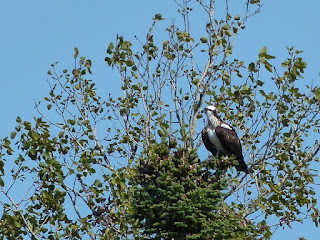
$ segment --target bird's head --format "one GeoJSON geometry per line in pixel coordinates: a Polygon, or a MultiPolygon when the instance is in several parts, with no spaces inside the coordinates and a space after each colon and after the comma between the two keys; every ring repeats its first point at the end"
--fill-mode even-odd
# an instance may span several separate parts
{"type": "Polygon", "coordinates": [[[203,111],[201,112],[204,112],[207,116],[209,118],[212,116],[217,116],[215,117],[219,116],[217,114],[217,110],[215,106],[210,105],[206,107],[205,107],[203,111]]]}
{"type": "Polygon", "coordinates": [[[207,114],[208,122],[212,124],[213,126],[214,127],[219,126],[222,121],[219,116],[218,116],[216,107],[211,105],[208,106],[202,111],[207,114]]]}

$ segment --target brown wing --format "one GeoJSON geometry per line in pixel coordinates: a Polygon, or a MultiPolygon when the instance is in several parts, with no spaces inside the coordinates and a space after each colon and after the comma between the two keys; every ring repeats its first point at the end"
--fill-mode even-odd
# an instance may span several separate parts
{"type": "Polygon", "coordinates": [[[202,140],[207,150],[211,152],[215,157],[217,153],[217,151],[214,145],[210,142],[207,131],[207,128],[204,128],[202,131],[202,140]]]}
{"type": "Polygon", "coordinates": [[[238,170],[247,173],[249,173],[248,168],[245,162],[243,157],[241,144],[236,132],[232,129],[228,129],[218,126],[215,129],[216,134],[220,141],[222,145],[228,154],[229,155],[235,155],[236,159],[237,160],[239,164],[237,167],[238,170]]]}

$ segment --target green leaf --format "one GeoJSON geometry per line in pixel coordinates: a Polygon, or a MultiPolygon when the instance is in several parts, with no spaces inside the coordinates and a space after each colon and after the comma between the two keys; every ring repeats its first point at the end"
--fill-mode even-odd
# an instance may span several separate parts
{"type": "Polygon", "coordinates": [[[67,122],[71,125],[73,125],[77,122],[75,120],[71,119],[67,120],[67,122]]]}
{"type": "Polygon", "coordinates": [[[263,90],[261,89],[258,91],[260,92],[262,96],[267,97],[267,96],[263,90]]]}
{"type": "Polygon", "coordinates": [[[159,21],[164,19],[164,17],[163,19],[161,14],[155,14],[154,20],[159,20],[159,21]]]}
{"type": "Polygon", "coordinates": [[[8,155],[12,155],[13,151],[11,147],[7,147],[7,153],[8,155]]]}
{"type": "Polygon", "coordinates": [[[257,80],[257,84],[260,86],[261,86],[265,83],[263,81],[259,80],[257,80]]]}
{"type": "Polygon", "coordinates": [[[99,179],[97,179],[94,181],[94,185],[98,187],[102,187],[102,184],[99,179]]]}
{"type": "Polygon", "coordinates": [[[10,141],[6,139],[3,144],[4,147],[9,147],[11,143],[10,141]]]}
{"type": "Polygon", "coordinates": [[[225,25],[221,27],[223,28],[221,29],[225,30],[229,30],[229,26],[227,25],[225,25]]]}
{"type": "Polygon", "coordinates": [[[126,63],[126,65],[130,67],[134,65],[134,61],[132,60],[128,60],[124,63],[126,63]]]}
{"type": "Polygon", "coordinates": [[[235,27],[233,27],[233,32],[236,34],[239,30],[239,28],[235,27]]]}
{"type": "Polygon", "coordinates": [[[11,132],[10,136],[12,140],[13,139],[14,139],[17,133],[15,132],[11,132]]]}
{"type": "Polygon", "coordinates": [[[85,125],[89,124],[90,121],[87,119],[88,120],[84,120],[83,123],[85,125]]]}
{"type": "Polygon", "coordinates": [[[267,53],[267,47],[264,47],[260,50],[259,55],[259,60],[262,62],[264,62],[264,59],[270,60],[268,59],[274,59],[275,57],[268,54],[267,53]]]}
{"type": "MultiPolygon", "coordinates": [[[[114,48],[114,44],[111,42],[108,47],[108,50],[113,50],[114,48]]],[[[108,51],[108,53],[109,53],[109,52],[108,51]]]]}
{"type": "Polygon", "coordinates": [[[15,228],[21,228],[21,226],[22,226],[20,222],[16,221],[15,220],[13,224],[15,228]]]}
{"type": "Polygon", "coordinates": [[[140,89],[139,86],[135,85],[132,85],[132,89],[135,90],[139,90],[140,89]]]}
{"type": "Polygon", "coordinates": [[[228,30],[228,31],[225,32],[226,35],[230,37],[232,36],[232,32],[228,30]]]}
{"type": "Polygon", "coordinates": [[[30,130],[30,134],[31,136],[34,140],[38,140],[40,138],[40,134],[37,132],[32,130],[31,132],[30,130]]]}
{"type": "Polygon", "coordinates": [[[201,37],[200,40],[202,43],[207,43],[208,42],[208,38],[206,37],[201,37]]]}
{"type": "Polygon", "coordinates": [[[255,64],[252,62],[251,62],[248,67],[248,71],[251,72],[255,69],[255,64]]]}
{"type": "Polygon", "coordinates": [[[268,54],[265,54],[264,57],[269,60],[270,59],[275,59],[275,57],[268,54]]]}
{"type": "Polygon", "coordinates": [[[24,125],[26,130],[31,130],[31,123],[27,121],[24,121],[23,124],[24,125]]]}
{"type": "Polygon", "coordinates": [[[260,208],[260,210],[261,208],[264,212],[267,208],[265,205],[258,202],[257,204],[260,208]]]}
{"type": "Polygon", "coordinates": [[[47,152],[46,151],[43,155],[44,158],[49,158],[50,156],[51,155],[47,152]]]}
{"type": "Polygon", "coordinates": [[[260,2],[260,0],[250,0],[250,4],[259,4],[260,2]]]}
{"type": "Polygon", "coordinates": [[[267,53],[267,47],[262,47],[264,48],[260,49],[259,55],[262,55],[267,53]]]}
{"type": "Polygon", "coordinates": [[[75,46],[74,51],[75,51],[74,58],[77,58],[79,54],[78,48],[76,47],[75,46]]]}
{"type": "Polygon", "coordinates": [[[272,72],[273,71],[272,66],[272,65],[267,62],[264,63],[266,69],[270,72],[272,72]]]}
{"type": "Polygon", "coordinates": [[[86,60],[86,61],[85,65],[88,70],[89,73],[92,74],[91,69],[92,61],[90,60],[86,60]]]}
{"type": "Polygon", "coordinates": [[[2,178],[0,178],[0,186],[3,187],[4,187],[4,182],[2,178]]]}

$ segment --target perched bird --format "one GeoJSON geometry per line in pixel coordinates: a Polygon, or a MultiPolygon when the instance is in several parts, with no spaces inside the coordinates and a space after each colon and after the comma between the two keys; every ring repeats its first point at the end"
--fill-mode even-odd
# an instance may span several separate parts
{"type": "Polygon", "coordinates": [[[210,151],[215,157],[228,156],[234,155],[236,160],[238,161],[239,165],[236,166],[237,170],[242,171],[248,174],[249,173],[248,168],[245,162],[243,157],[241,144],[238,136],[234,129],[229,125],[220,119],[217,113],[217,109],[213,106],[207,106],[203,111],[207,114],[208,124],[202,131],[202,139],[204,144],[208,151],[210,151]]]}

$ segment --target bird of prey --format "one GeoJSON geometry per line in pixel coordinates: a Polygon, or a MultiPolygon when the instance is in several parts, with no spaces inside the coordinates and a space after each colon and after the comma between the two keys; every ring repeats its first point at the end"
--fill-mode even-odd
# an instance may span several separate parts
{"type": "Polygon", "coordinates": [[[217,110],[214,106],[207,106],[204,110],[207,116],[208,122],[207,126],[202,130],[202,139],[204,144],[208,151],[209,151],[216,157],[226,156],[230,156],[234,155],[236,160],[238,161],[238,165],[236,166],[237,170],[242,171],[248,174],[249,173],[248,168],[244,160],[240,140],[235,130],[229,125],[223,121],[221,119],[218,115],[217,110]]]}

